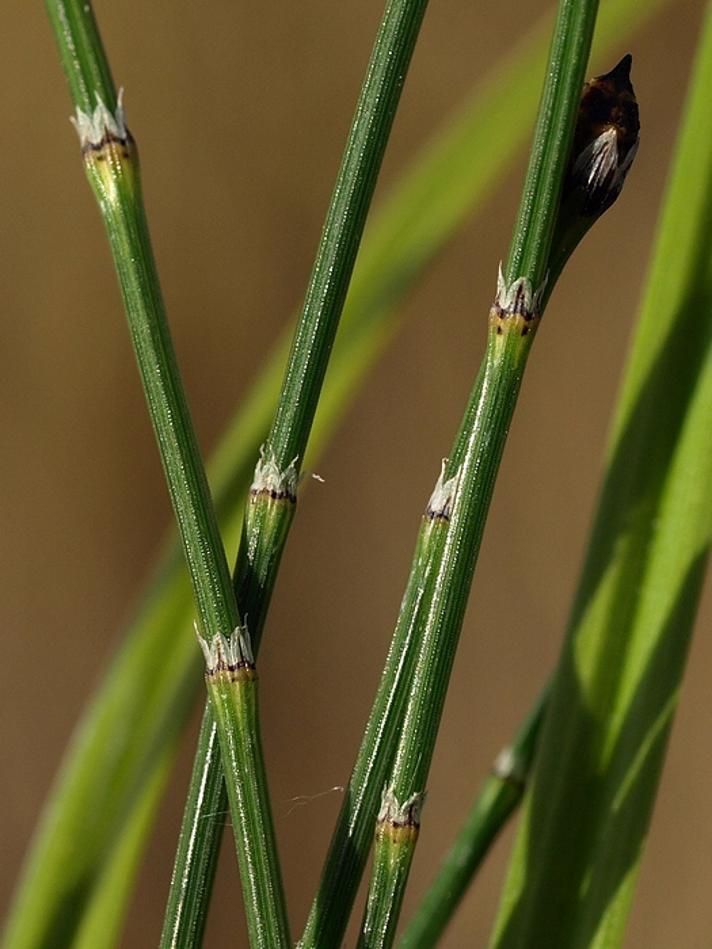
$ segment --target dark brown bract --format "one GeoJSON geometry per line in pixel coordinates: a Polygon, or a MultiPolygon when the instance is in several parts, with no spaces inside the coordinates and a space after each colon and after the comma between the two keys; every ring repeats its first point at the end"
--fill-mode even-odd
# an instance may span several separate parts
{"type": "Polygon", "coordinates": [[[638,105],[630,78],[632,58],[628,53],[610,72],[590,80],[584,85],[575,133],[570,164],[564,186],[564,199],[578,191],[582,203],[581,212],[586,217],[597,217],[616,200],[637,150],[640,126],[638,105]]]}

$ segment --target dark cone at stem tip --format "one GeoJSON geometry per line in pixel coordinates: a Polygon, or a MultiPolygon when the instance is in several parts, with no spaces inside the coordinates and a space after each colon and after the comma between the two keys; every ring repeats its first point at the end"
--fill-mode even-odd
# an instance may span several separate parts
{"type": "Polygon", "coordinates": [[[639,110],[630,77],[632,55],[627,53],[611,71],[588,81],[583,89],[573,143],[572,154],[564,184],[562,204],[573,201],[582,217],[595,219],[612,205],[618,196],[637,150],[639,135],[639,110]]]}
{"type": "Polygon", "coordinates": [[[561,200],[549,258],[549,288],[553,287],[566,262],[591,226],[617,199],[637,151],[639,136],[639,110],[630,77],[632,56],[627,53],[611,71],[588,81],[583,87],[574,134],[571,154],[564,177],[561,200]]]}

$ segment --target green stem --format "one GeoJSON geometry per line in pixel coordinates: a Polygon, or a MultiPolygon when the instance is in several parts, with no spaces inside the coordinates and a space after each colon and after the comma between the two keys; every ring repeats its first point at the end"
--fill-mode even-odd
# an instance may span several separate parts
{"type": "MultiPolygon", "coordinates": [[[[76,0],[48,0],[48,6],[77,110],[76,126],[80,137],[87,176],[102,213],[116,267],[134,349],[197,606],[199,636],[206,653],[234,650],[241,639],[240,620],[227,564],[170,337],[143,206],[136,145],[126,129],[90,4],[76,0]]],[[[217,716],[219,740],[229,785],[234,830],[252,947],[289,947],[286,913],[260,745],[255,699],[245,702],[239,690],[208,688],[213,709],[217,716]],[[230,730],[239,721],[241,727],[235,734],[230,730]]],[[[218,660],[210,664],[209,677],[218,674],[218,660]]]]}
{"type": "Polygon", "coordinates": [[[540,314],[540,290],[545,284],[564,174],[568,161],[598,5],[596,0],[560,0],[523,197],[510,250],[506,279],[501,279],[491,314],[486,354],[439,488],[449,487],[439,502],[444,539],[432,553],[434,559],[419,607],[404,717],[377,821],[373,867],[359,945],[360,949],[387,949],[392,945],[418,834],[420,810],[469,591],[499,465],[540,314]]]}
{"type": "Polygon", "coordinates": [[[201,946],[224,827],[224,817],[227,807],[227,793],[221,767],[204,768],[204,761],[220,761],[220,751],[216,725],[209,702],[204,709],[178,842],[160,942],[160,949],[184,949],[201,946]]]}
{"type": "MultiPolygon", "coordinates": [[[[250,489],[233,580],[240,612],[248,619],[253,648],[257,650],[294,512],[300,465],[305,452],[362,234],[405,78],[426,9],[428,0],[391,0],[386,6],[355,112],[290,353],[275,416],[250,489]]],[[[224,790],[220,780],[221,763],[210,713],[205,710],[182,824],[160,949],[188,949],[199,944],[204,927],[223,824],[213,816],[225,810],[224,790]]]]}
{"type": "Polygon", "coordinates": [[[107,131],[97,147],[89,143],[84,145],[85,170],[102,212],[114,259],[137,361],[192,584],[197,607],[201,634],[206,641],[218,632],[231,631],[239,622],[225,557],[167,326],[141,198],[136,147],[129,137],[115,138],[107,131]]]}
{"type": "Polygon", "coordinates": [[[254,661],[248,640],[238,633],[231,643],[222,640],[210,653],[207,665],[206,681],[211,706],[220,743],[227,793],[233,824],[238,820],[242,826],[234,831],[242,872],[249,878],[254,896],[252,904],[245,905],[251,945],[276,949],[291,946],[281,892],[281,880],[274,872],[275,857],[272,826],[260,818],[269,811],[269,801],[258,727],[257,680],[254,661]],[[231,780],[233,774],[244,776],[244,780],[231,780]],[[227,742],[223,745],[223,736],[227,736],[227,742]]]}
{"type": "Polygon", "coordinates": [[[474,388],[463,427],[470,435],[462,444],[459,466],[439,486],[445,490],[441,504],[434,512],[432,502],[426,518],[435,516],[440,541],[430,549],[430,560],[421,580],[422,595],[413,622],[413,644],[408,677],[402,687],[410,691],[404,705],[402,723],[377,823],[373,869],[359,945],[360,949],[391,946],[420,825],[420,807],[471,579],[497,472],[527,358],[534,335],[530,330],[524,337],[517,322],[498,335],[499,324],[494,320],[489,335],[481,383],[474,388]]]}
{"type": "Polygon", "coordinates": [[[373,838],[373,823],[392,756],[398,724],[402,721],[415,630],[434,562],[433,552],[441,548],[444,536],[443,519],[429,507],[421,521],[409,578],[383,672],[332,838],[319,886],[299,947],[303,949],[340,945],[353,904],[373,838]]]}
{"type": "Polygon", "coordinates": [[[399,942],[400,949],[431,949],[439,940],[470,883],[497,836],[522,799],[533,760],[538,736],[548,694],[547,689],[540,697],[532,711],[510,745],[506,746],[497,758],[489,775],[478,792],[465,822],[444,859],[433,882],[418,906],[399,942]]]}
{"type": "Polygon", "coordinates": [[[333,315],[342,311],[363,230],[403,85],[427,5],[427,0],[388,0],[369,63],[326,219],[309,285],[293,343],[277,410],[268,441],[282,469],[303,452],[313,420],[338,322],[333,315]]]}

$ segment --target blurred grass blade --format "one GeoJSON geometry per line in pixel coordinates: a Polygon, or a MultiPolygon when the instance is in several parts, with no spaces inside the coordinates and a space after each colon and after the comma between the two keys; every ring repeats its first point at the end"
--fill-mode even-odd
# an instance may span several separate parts
{"type": "MultiPolygon", "coordinates": [[[[190,624],[191,594],[173,547],[157,573],[106,676],[75,732],[28,856],[2,944],[5,949],[55,949],[69,945],[114,844],[157,772],[161,749],[176,742],[199,690],[201,665],[190,624]],[[116,733],[115,722],[124,724],[120,735],[116,733]]],[[[533,121],[551,24],[548,18],[497,64],[420,154],[369,226],[357,262],[314,427],[307,465],[321,452],[363,378],[400,326],[396,307],[448,239],[483,202],[514,161],[533,121]],[[497,150],[491,148],[492,134],[497,136],[497,150]]],[[[292,335],[285,334],[246,397],[215,454],[209,472],[226,550],[237,550],[245,492],[251,480],[254,459],[268,431],[292,335]]],[[[610,0],[601,4],[595,48],[606,57],[670,0],[610,0]]]]}
{"type": "MultiPolygon", "coordinates": [[[[143,808],[147,795],[155,801],[151,788],[155,780],[163,785],[168,773],[159,763],[162,748],[176,748],[200,683],[201,662],[196,654],[195,638],[186,619],[191,606],[189,584],[182,580],[162,602],[154,600],[147,615],[148,625],[138,625],[121,649],[97,695],[90,704],[70,744],[56,782],[57,789],[45,809],[14,906],[11,911],[2,943],[4,949],[59,949],[73,945],[86,908],[90,906],[118,842],[143,808]],[[117,721],[127,730],[117,733],[117,721]],[[146,731],[135,731],[142,724],[146,731]]],[[[132,874],[139,858],[122,863],[123,873],[132,874]]],[[[138,851],[144,848],[147,840],[131,837],[138,851]]]]}
{"type": "Polygon", "coordinates": [[[141,854],[147,838],[150,833],[157,808],[163,793],[165,782],[174,763],[174,748],[169,748],[158,762],[142,795],[138,796],[135,806],[129,814],[102,867],[72,942],[73,949],[106,949],[117,944],[123,925],[126,906],[130,897],[141,854]]]}
{"type": "Polygon", "coordinates": [[[709,250],[712,227],[712,17],[707,9],[703,36],[638,328],[615,421],[606,478],[566,642],[557,672],[492,944],[497,949],[521,949],[541,944],[554,949],[617,949],[622,939],[674,712],[712,536],[712,255],[709,250]]]}

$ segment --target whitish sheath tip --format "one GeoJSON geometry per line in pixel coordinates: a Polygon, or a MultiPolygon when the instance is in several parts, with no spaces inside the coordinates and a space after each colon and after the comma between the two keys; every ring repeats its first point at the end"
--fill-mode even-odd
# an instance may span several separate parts
{"type": "Polygon", "coordinates": [[[420,816],[425,797],[425,792],[415,792],[403,803],[399,802],[392,787],[388,787],[383,793],[381,805],[377,818],[377,822],[394,826],[409,826],[418,827],[420,823],[420,816]]]}
{"type": "Polygon", "coordinates": [[[77,131],[82,149],[88,147],[95,148],[99,146],[107,139],[115,139],[125,143],[128,137],[123,107],[123,87],[118,92],[116,109],[113,113],[108,109],[98,93],[95,93],[97,102],[93,112],[86,113],[77,107],[76,115],[69,118],[77,131]]]}
{"type": "Polygon", "coordinates": [[[494,304],[495,309],[502,315],[522,316],[527,320],[539,314],[541,301],[547,282],[548,274],[544,279],[539,287],[535,290],[529,278],[522,276],[513,280],[508,284],[504,276],[501,262],[500,261],[497,280],[497,289],[494,304]]]}
{"type": "Polygon", "coordinates": [[[256,496],[266,495],[275,500],[287,499],[295,502],[299,478],[297,468],[298,457],[294,458],[284,471],[279,468],[274,451],[269,445],[263,445],[260,450],[260,457],[255,469],[254,477],[250,489],[251,495],[256,496]]]}
{"type": "Polygon", "coordinates": [[[442,459],[441,470],[426,508],[426,516],[431,519],[449,520],[453,500],[457,486],[460,471],[459,467],[453,476],[446,480],[445,475],[448,459],[442,459]]]}
{"type": "Polygon", "coordinates": [[[221,633],[215,634],[211,640],[207,641],[196,629],[198,641],[205,658],[207,672],[209,675],[222,670],[234,671],[240,668],[254,668],[254,659],[249,632],[246,626],[237,627],[229,637],[221,633]]]}

